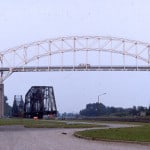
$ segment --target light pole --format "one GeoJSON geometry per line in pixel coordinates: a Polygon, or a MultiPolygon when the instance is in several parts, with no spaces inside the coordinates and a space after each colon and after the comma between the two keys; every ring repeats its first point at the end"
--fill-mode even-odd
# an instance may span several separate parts
{"type": "Polygon", "coordinates": [[[98,95],[98,104],[99,102],[100,96],[107,94],[108,93],[101,93],[103,94],[98,95]]]}

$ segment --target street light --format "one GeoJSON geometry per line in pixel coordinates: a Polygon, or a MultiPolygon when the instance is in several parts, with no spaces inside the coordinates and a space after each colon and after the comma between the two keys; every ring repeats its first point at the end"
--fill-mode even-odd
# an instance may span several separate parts
{"type": "Polygon", "coordinates": [[[99,102],[100,96],[107,94],[108,93],[104,93],[99,95],[98,96],[98,104],[99,102]]]}

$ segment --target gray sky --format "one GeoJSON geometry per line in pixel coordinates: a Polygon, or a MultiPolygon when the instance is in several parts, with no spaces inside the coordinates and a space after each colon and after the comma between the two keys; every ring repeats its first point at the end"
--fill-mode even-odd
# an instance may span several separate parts
{"type": "MultiPolygon", "coordinates": [[[[84,35],[89,35],[121,37],[140,41],[149,42],[150,38],[149,30],[150,24],[150,0],[72,0],[20,0],[4,0],[0,2],[0,50],[2,50],[23,44],[35,41],[43,40],[48,38],[52,38],[65,36],[84,35]]],[[[16,73],[10,76],[5,82],[5,95],[8,96],[10,104],[12,104],[14,94],[15,95],[21,94],[24,96],[25,94],[32,85],[49,85],[54,87],[57,105],[60,112],[77,112],[83,108],[88,103],[96,102],[99,94],[106,92],[107,94],[100,97],[101,102],[108,106],[132,107],[134,105],[138,105],[149,106],[150,102],[150,73],[148,72],[50,72],[48,73],[16,73]]]]}

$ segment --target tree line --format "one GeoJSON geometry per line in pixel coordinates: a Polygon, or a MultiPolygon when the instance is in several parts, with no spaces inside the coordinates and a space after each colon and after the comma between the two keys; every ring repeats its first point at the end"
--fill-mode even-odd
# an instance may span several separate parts
{"type": "Polygon", "coordinates": [[[87,116],[91,117],[96,116],[120,116],[118,117],[127,116],[150,116],[150,105],[147,109],[147,107],[139,106],[134,106],[131,108],[114,107],[108,107],[101,103],[91,103],[87,104],[85,109],[82,109],[79,114],[82,116],[87,116]]]}

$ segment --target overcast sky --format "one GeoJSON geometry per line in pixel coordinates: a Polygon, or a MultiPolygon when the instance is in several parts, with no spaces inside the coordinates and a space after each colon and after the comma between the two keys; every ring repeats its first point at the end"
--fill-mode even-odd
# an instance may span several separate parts
{"type": "MultiPolygon", "coordinates": [[[[89,35],[121,37],[139,41],[150,42],[150,0],[12,0],[4,0],[0,2],[0,50],[2,50],[23,44],[46,39],[49,38],[53,38],[65,36],[82,35],[89,35]]],[[[107,94],[100,97],[100,101],[107,106],[126,107],[131,107],[134,105],[138,105],[149,106],[150,102],[150,72],[50,72],[48,73],[15,73],[12,75],[4,82],[5,86],[5,95],[8,96],[9,103],[12,104],[14,95],[18,95],[20,94],[24,96],[30,87],[34,85],[46,85],[54,87],[57,106],[60,112],[77,112],[85,107],[87,103],[97,102],[98,95],[106,92],[107,94]]]]}

